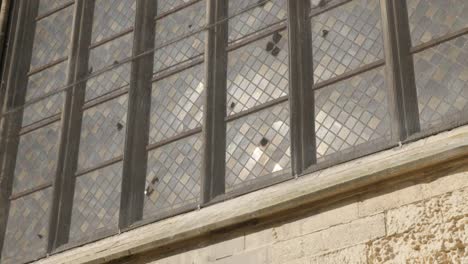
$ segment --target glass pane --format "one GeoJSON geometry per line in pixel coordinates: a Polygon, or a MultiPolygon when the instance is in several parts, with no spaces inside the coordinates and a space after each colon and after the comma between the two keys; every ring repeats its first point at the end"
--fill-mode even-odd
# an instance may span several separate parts
{"type": "Polygon", "coordinates": [[[174,136],[188,130],[196,128],[201,126],[203,115],[203,99],[202,95],[204,90],[204,65],[201,64],[170,76],[157,82],[153,83],[150,123],[150,143],[155,143],[174,136]]]}
{"type": "Polygon", "coordinates": [[[227,113],[230,115],[247,110],[255,106],[263,104],[288,94],[289,75],[288,68],[288,35],[286,30],[280,32],[276,32],[269,36],[228,53],[227,84],[227,113]]]}
{"type": "Polygon", "coordinates": [[[10,264],[25,263],[41,257],[45,257],[46,253],[48,230],[48,223],[52,197],[52,188],[45,189],[12,201],[11,202],[3,249],[1,257],[1,263],[6,264],[10,264]]]}
{"type": "Polygon", "coordinates": [[[91,236],[95,236],[105,231],[118,228],[121,188],[122,176],[122,163],[118,163],[108,167],[77,177],[76,180],[70,234],[70,240],[74,241],[91,236]]]}
{"type": "Polygon", "coordinates": [[[84,111],[83,116],[79,154],[78,169],[84,169],[89,168],[100,164],[111,159],[119,156],[123,154],[126,126],[126,119],[128,103],[128,95],[124,95],[115,99],[98,105],[84,111]]]}
{"type": "MultiPolygon", "coordinates": [[[[131,33],[126,35],[92,49],[90,52],[89,69],[90,73],[98,71],[102,69],[118,63],[132,56],[133,38],[133,33],[131,33]]],[[[86,91],[86,100],[88,101],[92,99],[103,95],[117,89],[129,84],[130,78],[130,71],[131,63],[126,63],[88,80],[86,91]]]]}
{"type": "Polygon", "coordinates": [[[38,102],[28,106],[24,110],[22,123],[23,127],[50,116],[60,113],[64,102],[64,93],[59,93],[55,95],[43,98],[48,93],[56,91],[62,88],[66,85],[66,78],[67,62],[63,62],[56,65],[29,76],[26,94],[26,102],[36,99],[44,98],[38,102]]]}
{"type": "Polygon", "coordinates": [[[200,170],[202,159],[202,138],[200,133],[153,150],[149,152],[145,194],[144,213],[143,219],[145,219],[151,216],[178,209],[184,206],[191,205],[198,202],[200,197],[200,170]]]}
{"type": "Polygon", "coordinates": [[[136,0],[96,0],[95,5],[92,34],[92,42],[94,43],[113,36],[134,26],[135,13],[136,7],[136,0]]]}
{"type": "Polygon", "coordinates": [[[317,154],[318,162],[347,155],[360,156],[359,151],[368,146],[377,143],[386,141],[390,139],[390,120],[387,103],[387,93],[385,85],[385,77],[383,68],[378,68],[364,73],[321,89],[315,91],[315,121],[317,154]]]}
{"type": "Polygon", "coordinates": [[[31,63],[31,69],[34,69],[56,60],[64,57],[68,55],[68,50],[71,37],[71,33],[73,17],[73,6],[68,7],[42,19],[37,22],[35,32],[33,49],[31,63]]]}
{"type": "Polygon", "coordinates": [[[158,72],[194,57],[203,53],[205,46],[205,35],[204,31],[192,35],[191,33],[196,32],[205,26],[206,22],[205,14],[206,12],[206,5],[204,0],[199,2],[160,19],[156,21],[156,34],[155,43],[156,51],[154,55],[154,72],[158,72]],[[171,44],[164,47],[161,47],[170,42],[171,44]],[[180,40],[179,39],[183,36],[188,36],[180,40]],[[179,40],[175,42],[172,43],[174,40],[179,40]]]}
{"type": "Polygon", "coordinates": [[[230,17],[236,14],[239,14],[229,20],[228,26],[229,36],[229,42],[232,42],[241,38],[247,35],[266,28],[271,25],[283,20],[287,19],[287,0],[273,0],[269,1],[249,0],[229,0],[228,7],[230,17]],[[249,11],[243,13],[248,7],[249,11]],[[252,10],[252,6],[256,6],[252,10]]]}
{"type": "Polygon", "coordinates": [[[13,193],[17,193],[25,191],[41,185],[53,182],[56,171],[57,160],[60,131],[60,123],[57,122],[33,131],[21,136],[20,135],[13,185],[13,193]]]}
{"type": "Polygon", "coordinates": [[[413,46],[429,41],[435,38],[441,37],[449,33],[468,27],[468,1],[464,0],[407,0],[411,37],[413,46]]]}
{"type": "Polygon", "coordinates": [[[288,173],[291,166],[289,124],[289,105],[287,102],[261,111],[228,123],[227,125],[226,156],[226,192],[251,184],[256,181],[275,177],[278,174],[288,173]]]}
{"type": "Polygon", "coordinates": [[[312,33],[314,76],[315,84],[340,75],[349,71],[384,58],[383,42],[381,24],[381,13],[379,4],[379,0],[355,0],[317,16],[312,17],[311,21],[312,33]]]}
{"type": "Polygon", "coordinates": [[[110,93],[121,88],[128,87],[130,80],[130,73],[131,63],[126,63],[122,65],[106,72],[95,77],[88,79],[86,85],[86,94],[85,98],[86,102],[90,101],[99,97],[110,93]]]}
{"type": "Polygon", "coordinates": [[[468,108],[468,36],[462,36],[458,38],[442,44],[414,55],[414,63],[421,125],[423,129],[427,129],[438,124],[463,119],[467,120],[468,108]]]}

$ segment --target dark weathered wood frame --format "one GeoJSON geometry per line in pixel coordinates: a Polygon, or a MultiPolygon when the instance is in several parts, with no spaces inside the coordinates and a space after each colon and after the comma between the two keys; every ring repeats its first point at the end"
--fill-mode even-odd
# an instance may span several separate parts
{"type": "Polygon", "coordinates": [[[75,179],[85,174],[119,162],[123,162],[123,184],[119,228],[124,231],[150,222],[195,209],[196,205],[191,204],[173,212],[164,212],[150,219],[142,220],[142,215],[148,151],[155,149],[193,135],[201,134],[204,140],[204,158],[202,168],[202,191],[199,206],[206,206],[304,174],[395,146],[400,142],[409,142],[439,131],[468,123],[468,120],[452,120],[450,124],[424,131],[420,129],[413,61],[412,55],[468,33],[468,28],[461,29],[412,48],[409,27],[406,0],[380,0],[382,22],[384,37],[385,60],[379,60],[320,83],[313,83],[310,26],[310,18],[347,3],[353,0],[332,0],[327,6],[310,11],[310,0],[288,0],[288,20],[280,21],[232,43],[228,43],[228,19],[227,0],[207,0],[207,19],[205,52],[158,73],[152,73],[154,45],[154,27],[157,20],[204,0],[193,0],[164,13],[156,15],[156,7],[153,0],[138,0],[135,26],[96,43],[91,43],[92,16],[94,1],[75,0],[75,18],[70,55],[33,70],[29,71],[35,22],[72,5],[72,0],[40,16],[36,16],[38,0],[30,1],[16,1],[12,12],[16,27],[11,30],[11,47],[7,55],[12,58],[5,69],[6,91],[3,112],[16,108],[20,109],[3,116],[0,141],[4,147],[0,151],[1,176],[0,181],[0,249],[2,248],[10,201],[46,188],[54,186],[54,196],[49,231],[48,252],[53,253],[116,233],[113,231],[67,245],[71,215],[75,179]],[[314,91],[379,67],[385,67],[390,110],[392,119],[392,140],[369,145],[350,156],[339,157],[323,164],[316,164],[315,143],[314,112],[314,91]],[[224,181],[225,163],[226,123],[290,100],[291,124],[292,174],[287,173],[226,194],[224,181]],[[226,116],[226,87],[227,53],[288,27],[289,35],[290,94],[234,115],[226,116]],[[204,119],[203,126],[185,132],[158,143],[148,145],[148,137],[152,82],[156,81],[205,62],[206,75],[204,119]],[[128,124],[124,154],[91,168],[77,172],[77,162],[83,110],[111,100],[129,93],[128,124]],[[15,194],[11,193],[19,136],[59,121],[62,125],[58,165],[55,181],[15,194]],[[132,32],[134,33],[133,57],[124,63],[132,63],[130,85],[124,86],[88,102],[84,102],[85,76],[89,77],[87,70],[89,50],[132,32]],[[28,76],[68,60],[69,64],[65,104],[63,112],[38,121],[25,127],[21,127],[22,108],[25,104],[25,89],[28,76]],[[143,126],[146,133],[142,136],[140,132],[143,126]]]}

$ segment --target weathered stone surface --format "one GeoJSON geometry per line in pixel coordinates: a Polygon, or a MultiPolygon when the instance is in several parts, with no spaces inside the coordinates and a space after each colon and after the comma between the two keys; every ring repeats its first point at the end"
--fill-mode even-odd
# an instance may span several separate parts
{"type": "Polygon", "coordinates": [[[304,219],[301,223],[301,233],[306,234],[310,233],[340,224],[350,222],[354,220],[358,219],[358,208],[356,200],[350,200],[345,202],[337,204],[331,208],[327,208],[322,210],[311,216],[304,219]]]}
{"type": "Polygon", "coordinates": [[[310,264],[362,264],[367,263],[366,249],[366,245],[359,245],[348,248],[322,255],[311,258],[310,264]]]}
{"type": "Polygon", "coordinates": [[[350,223],[335,226],[303,237],[303,244],[305,255],[317,255],[317,254],[329,252],[359,244],[381,237],[385,236],[385,222],[383,213],[369,217],[359,219],[350,223]]]}
{"type": "Polygon", "coordinates": [[[406,186],[396,186],[391,190],[386,190],[377,194],[375,193],[368,194],[364,196],[358,206],[359,208],[359,216],[362,217],[382,212],[390,209],[395,208],[418,201],[423,199],[422,189],[422,185],[408,185],[406,186]]]}
{"type": "Polygon", "coordinates": [[[280,264],[284,263],[304,257],[303,241],[302,237],[293,239],[279,242],[275,244],[268,248],[268,260],[273,264],[280,264]]]}
{"type": "Polygon", "coordinates": [[[221,242],[213,245],[209,247],[209,249],[207,252],[209,261],[215,261],[224,258],[228,257],[241,252],[244,251],[245,247],[245,238],[243,236],[221,242]]]}
{"type": "Polygon", "coordinates": [[[267,249],[265,248],[261,248],[252,251],[248,251],[241,254],[228,257],[212,262],[214,264],[246,264],[250,263],[261,264],[269,264],[267,257],[267,249]]]}
{"type": "Polygon", "coordinates": [[[388,215],[388,230],[391,230],[391,235],[376,240],[369,243],[368,259],[370,263],[463,263],[468,256],[468,189],[464,189],[432,198],[432,199],[391,211],[388,215]]]}

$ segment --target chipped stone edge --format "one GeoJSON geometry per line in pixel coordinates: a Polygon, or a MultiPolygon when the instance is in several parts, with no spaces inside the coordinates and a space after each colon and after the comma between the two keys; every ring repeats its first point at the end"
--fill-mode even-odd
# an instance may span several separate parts
{"type": "Polygon", "coordinates": [[[37,262],[42,264],[73,263],[102,263],[135,254],[162,247],[169,244],[178,243],[201,237],[214,231],[261,217],[265,217],[308,204],[321,201],[344,192],[348,192],[424,168],[468,156],[468,126],[465,126],[427,138],[396,148],[384,151],[320,171],[308,174],[299,178],[256,191],[242,196],[195,211],[173,217],[110,237],[42,259],[37,262]]]}

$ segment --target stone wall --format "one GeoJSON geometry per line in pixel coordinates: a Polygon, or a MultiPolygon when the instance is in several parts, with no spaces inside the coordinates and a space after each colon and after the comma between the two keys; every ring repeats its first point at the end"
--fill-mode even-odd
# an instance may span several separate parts
{"type": "Polygon", "coordinates": [[[232,236],[208,245],[189,248],[179,248],[177,253],[171,253],[159,260],[141,259],[141,262],[150,262],[155,264],[202,263],[224,264],[273,263],[289,264],[338,263],[468,263],[468,166],[463,164],[454,167],[421,172],[421,179],[382,186],[378,189],[369,191],[299,216],[294,219],[259,227],[251,228],[241,232],[234,230],[232,236]]]}

